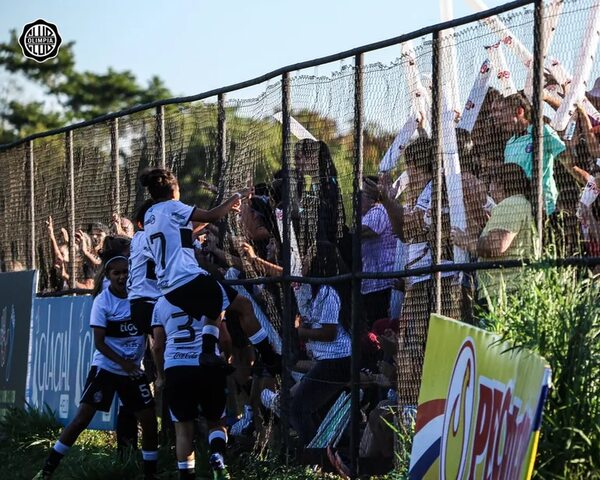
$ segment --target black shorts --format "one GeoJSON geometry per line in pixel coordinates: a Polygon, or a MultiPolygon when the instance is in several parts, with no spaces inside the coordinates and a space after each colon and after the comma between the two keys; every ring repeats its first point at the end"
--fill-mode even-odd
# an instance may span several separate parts
{"type": "Polygon", "coordinates": [[[185,284],[166,294],[165,297],[170,303],[178,307],[186,313],[196,319],[200,319],[204,315],[210,320],[214,320],[218,318],[224,310],[223,306],[224,304],[223,291],[225,292],[229,304],[232,303],[238,294],[233,288],[219,283],[212,276],[202,274],[185,284]]]}
{"type": "Polygon", "coordinates": [[[165,369],[166,382],[165,387],[165,395],[171,417],[174,422],[184,422],[196,419],[199,413],[198,406],[207,420],[218,422],[224,414],[226,402],[226,376],[222,369],[207,368],[200,366],[179,366],[165,369]]]}
{"type": "Polygon", "coordinates": [[[92,366],[88,375],[83,393],[80,402],[91,405],[98,410],[105,412],[109,411],[113,401],[115,392],[117,393],[123,405],[134,411],[142,410],[147,408],[154,407],[154,401],[149,384],[145,375],[139,378],[134,379],[126,375],[119,375],[97,367],[98,366],[92,366]]]}
{"type": "Polygon", "coordinates": [[[139,329],[140,328],[143,333],[152,335],[151,320],[156,300],[135,299],[130,302],[131,319],[139,329]]]}

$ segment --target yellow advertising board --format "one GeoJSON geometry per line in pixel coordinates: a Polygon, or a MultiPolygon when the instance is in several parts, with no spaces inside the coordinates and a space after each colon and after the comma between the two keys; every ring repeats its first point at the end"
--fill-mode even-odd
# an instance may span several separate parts
{"type": "Polygon", "coordinates": [[[498,336],[469,325],[442,316],[432,315],[430,320],[411,458],[410,479],[487,479],[525,479],[530,477],[536,450],[542,411],[550,379],[550,370],[542,357],[526,350],[511,349],[511,345],[501,342],[498,336]]]}

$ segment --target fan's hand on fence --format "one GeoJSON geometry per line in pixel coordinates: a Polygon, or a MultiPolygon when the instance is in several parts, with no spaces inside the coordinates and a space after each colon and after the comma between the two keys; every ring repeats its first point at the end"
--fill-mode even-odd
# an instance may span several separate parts
{"type": "Polygon", "coordinates": [[[245,242],[241,243],[241,247],[244,253],[250,260],[254,260],[257,256],[253,248],[249,243],[245,242]]]}

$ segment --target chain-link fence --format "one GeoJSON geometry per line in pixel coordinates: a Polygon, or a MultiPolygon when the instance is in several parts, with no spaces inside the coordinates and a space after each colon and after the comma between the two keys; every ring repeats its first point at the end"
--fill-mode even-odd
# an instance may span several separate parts
{"type": "Polygon", "coordinates": [[[595,61],[600,25],[600,8],[595,0],[537,2],[518,1],[493,10],[491,15],[459,20],[333,56],[288,67],[240,85],[199,96],[160,102],[57,131],[36,135],[0,149],[5,181],[0,198],[0,255],[4,271],[37,268],[40,294],[92,288],[97,268],[94,262],[104,233],[128,231],[133,213],[146,197],[136,178],[147,166],[167,166],[178,176],[183,201],[208,208],[243,186],[254,185],[255,194],[238,215],[204,232],[200,254],[216,275],[240,285],[281,337],[284,359],[281,417],[285,426],[290,420],[291,383],[310,359],[310,349],[294,335],[294,315],[311,316],[311,304],[325,285],[332,285],[342,300],[340,320],[352,344],[352,375],[320,379],[333,401],[344,387],[352,391],[350,440],[337,432],[332,441],[346,443],[357,469],[360,428],[359,405],[383,401],[382,391],[391,390],[405,413],[416,407],[429,315],[434,311],[472,323],[488,303],[509,292],[518,280],[521,263],[535,262],[542,250],[551,245],[561,261],[592,265],[600,246],[600,203],[596,201],[600,151],[600,76],[600,64],[595,61]],[[263,92],[251,99],[235,99],[250,87],[263,92]],[[383,51],[395,60],[378,63],[383,51]]]}

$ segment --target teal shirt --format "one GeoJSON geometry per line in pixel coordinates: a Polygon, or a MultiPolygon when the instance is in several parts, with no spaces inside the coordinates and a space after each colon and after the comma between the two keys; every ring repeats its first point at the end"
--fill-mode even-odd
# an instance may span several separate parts
{"type": "MultiPolygon", "coordinates": [[[[553,174],[554,163],[554,159],[566,149],[565,145],[556,132],[549,125],[544,125],[543,131],[544,139],[543,166],[543,189],[546,213],[550,215],[555,211],[558,193],[553,174]]],[[[532,134],[532,127],[530,124],[525,135],[511,137],[506,144],[504,152],[504,159],[505,163],[514,163],[520,166],[524,170],[527,177],[531,180],[533,167],[532,153],[533,149],[532,134]]]]}

